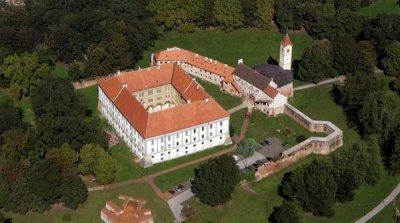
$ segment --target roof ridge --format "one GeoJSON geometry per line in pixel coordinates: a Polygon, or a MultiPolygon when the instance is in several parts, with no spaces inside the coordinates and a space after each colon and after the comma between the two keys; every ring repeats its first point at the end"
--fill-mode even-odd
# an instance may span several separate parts
{"type": "Polygon", "coordinates": [[[115,101],[119,96],[122,92],[124,88],[125,87],[121,87],[121,88],[119,92],[112,101],[115,102],[115,101]]]}

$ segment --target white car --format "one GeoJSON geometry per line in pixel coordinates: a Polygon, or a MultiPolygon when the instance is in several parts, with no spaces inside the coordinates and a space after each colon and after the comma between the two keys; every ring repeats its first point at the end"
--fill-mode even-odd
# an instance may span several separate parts
{"type": "Polygon", "coordinates": [[[236,155],[231,156],[233,157],[235,161],[238,161],[239,159],[240,158],[236,155]]]}

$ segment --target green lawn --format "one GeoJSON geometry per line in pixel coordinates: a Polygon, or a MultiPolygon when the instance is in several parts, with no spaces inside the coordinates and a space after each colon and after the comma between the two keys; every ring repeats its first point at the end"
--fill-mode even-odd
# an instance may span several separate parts
{"type": "Polygon", "coordinates": [[[281,205],[282,199],[277,192],[277,188],[284,173],[294,169],[294,168],[309,162],[314,159],[320,157],[318,156],[312,155],[291,166],[285,170],[278,173],[261,181],[251,183],[251,187],[257,194],[248,192],[238,187],[236,188],[231,201],[224,205],[213,208],[203,204],[195,197],[186,202],[191,205],[196,212],[200,214],[203,223],[213,222],[214,223],[222,223],[227,222],[231,223],[254,222],[268,222],[268,216],[272,211],[274,206],[281,205]]]}
{"type": "Polygon", "coordinates": [[[196,81],[213,97],[214,97],[221,106],[226,109],[229,109],[236,106],[241,104],[241,99],[238,97],[233,96],[227,93],[221,91],[219,86],[216,85],[206,81],[200,80],[202,79],[197,78],[196,81]]]}
{"type": "Polygon", "coordinates": [[[394,222],[394,217],[393,219],[394,213],[395,209],[396,211],[396,207],[399,208],[400,208],[400,196],[398,196],[389,204],[380,212],[369,221],[369,223],[389,223],[394,222]]]}
{"type": "Polygon", "coordinates": [[[49,212],[43,214],[29,213],[25,215],[9,214],[11,215],[6,215],[12,217],[13,222],[19,222],[23,223],[27,222],[32,223],[56,223],[63,222],[62,217],[66,214],[70,214],[71,218],[70,222],[79,223],[96,223],[101,222],[100,217],[100,210],[104,207],[107,200],[112,200],[117,203],[119,195],[123,194],[132,196],[135,198],[145,199],[148,203],[144,206],[150,208],[155,218],[155,222],[164,223],[173,221],[173,216],[166,202],[160,200],[148,184],[132,184],[120,188],[99,192],[90,193],[87,202],[74,211],[67,209],[59,209],[49,212]]]}
{"type": "Polygon", "coordinates": [[[193,154],[185,156],[172,160],[157,164],[147,168],[143,168],[139,163],[134,162],[135,157],[130,151],[130,150],[123,142],[110,148],[111,154],[115,161],[117,165],[116,182],[124,181],[126,180],[133,179],[152,174],[175,166],[181,164],[204,157],[205,156],[221,151],[230,147],[228,146],[221,146],[210,149],[193,154]]]}
{"type": "Polygon", "coordinates": [[[58,77],[64,78],[65,79],[69,78],[68,73],[68,66],[66,64],[59,62],[57,63],[56,64],[55,68],[52,72],[52,74],[58,77]]]}
{"type": "Polygon", "coordinates": [[[373,3],[368,7],[363,8],[360,10],[360,14],[362,15],[369,16],[376,16],[380,14],[399,15],[400,15],[400,7],[398,1],[399,0],[377,0],[377,1],[373,3]]]}
{"type": "MultiPolygon", "coordinates": [[[[269,215],[272,211],[273,206],[279,205],[282,201],[277,192],[279,184],[284,173],[313,159],[323,157],[313,155],[305,158],[275,175],[251,184],[253,188],[258,194],[249,193],[237,188],[233,195],[233,199],[223,206],[212,208],[202,204],[195,198],[189,201],[195,209],[201,216],[204,223],[209,221],[216,222],[266,222],[269,215]]],[[[324,120],[330,120],[344,131],[344,145],[341,149],[346,149],[354,143],[360,142],[361,138],[355,130],[347,126],[346,117],[341,107],[335,103],[330,95],[331,85],[327,85],[296,92],[294,98],[291,103],[313,119],[324,120]]],[[[363,186],[356,192],[355,199],[351,202],[347,202],[343,204],[338,203],[334,206],[335,216],[329,219],[327,218],[316,217],[306,214],[303,217],[302,222],[310,223],[333,222],[353,222],[369,211],[385,198],[399,182],[400,177],[391,177],[384,171],[380,180],[374,187],[368,186],[363,186]]],[[[253,122],[263,126],[268,125],[274,126],[273,120],[269,121],[259,121],[256,112],[252,114],[253,122]]],[[[390,210],[385,210],[380,218],[372,222],[391,222],[386,220],[390,210]]],[[[249,127],[249,131],[254,131],[255,135],[262,130],[249,127]]]]}
{"type": "Polygon", "coordinates": [[[168,173],[160,176],[155,179],[155,184],[159,187],[161,191],[165,192],[169,190],[175,186],[175,185],[186,182],[189,178],[194,176],[194,169],[198,167],[199,165],[200,164],[196,164],[168,173]]]}
{"type": "Polygon", "coordinates": [[[310,84],[309,82],[301,81],[302,80],[293,79],[293,87],[296,87],[305,85],[310,84]]]}
{"type": "Polygon", "coordinates": [[[241,128],[245,117],[245,115],[248,110],[247,108],[244,108],[230,115],[230,124],[233,128],[235,132],[235,134],[240,135],[241,128]]]}
{"type": "Polygon", "coordinates": [[[250,120],[250,124],[246,133],[246,138],[254,138],[258,142],[265,139],[273,137],[278,138],[282,141],[285,141],[289,143],[289,146],[293,146],[297,144],[296,137],[301,134],[305,135],[307,138],[314,135],[317,136],[322,136],[327,135],[322,133],[310,133],[307,129],[303,127],[298,124],[288,116],[286,114],[282,114],[276,117],[270,117],[263,113],[259,111],[254,111],[251,116],[250,120]]]}
{"type": "Polygon", "coordinates": [[[77,89],[77,94],[80,96],[84,97],[87,107],[90,111],[90,113],[89,117],[98,117],[100,113],[97,107],[98,101],[98,86],[96,85],[85,88],[82,88],[78,90],[77,89]]]}
{"type": "MultiPolygon", "coordinates": [[[[169,32],[164,39],[156,41],[154,46],[144,53],[144,57],[137,65],[141,67],[146,67],[150,65],[150,56],[153,52],[170,47],[176,46],[190,50],[228,64],[234,66],[236,65],[238,59],[243,58],[245,64],[251,66],[262,63],[265,63],[270,56],[276,61],[279,61],[279,52],[280,42],[284,35],[275,31],[261,31],[254,29],[242,29],[227,33],[216,30],[203,30],[188,34],[182,34],[175,32],[169,32]]],[[[299,59],[305,47],[313,44],[314,40],[306,34],[299,33],[289,35],[294,45],[293,50],[293,60],[299,59]]]]}

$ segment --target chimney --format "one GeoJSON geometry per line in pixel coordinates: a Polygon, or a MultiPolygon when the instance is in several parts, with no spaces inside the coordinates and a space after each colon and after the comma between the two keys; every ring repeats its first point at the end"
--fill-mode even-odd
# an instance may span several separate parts
{"type": "Polygon", "coordinates": [[[148,70],[146,71],[150,71],[150,67],[146,69],[148,70]]]}
{"type": "Polygon", "coordinates": [[[121,73],[119,69],[117,72],[117,75],[121,75],[119,74],[121,73]]]}
{"type": "Polygon", "coordinates": [[[127,88],[127,84],[123,84],[122,86],[123,88],[127,88]]]}
{"type": "Polygon", "coordinates": [[[208,57],[205,57],[205,61],[208,61],[208,57]]]}
{"type": "Polygon", "coordinates": [[[139,70],[141,73],[142,70],[139,66],[139,70]]]}
{"type": "Polygon", "coordinates": [[[196,85],[196,89],[198,90],[199,89],[199,85],[196,85]]]}
{"type": "Polygon", "coordinates": [[[197,52],[195,55],[195,56],[197,59],[199,55],[198,54],[197,52]]]}
{"type": "Polygon", "coordinates": [[[158,65],[157,68],[157,70],[160,70],[160,65],[158,65]]]}
{"type": "Polygon", "coordinates": [[[197,79],[194,77],[193,76],[192,81],[195,81],[197,79]]]}
{"type": "Polygon", "coordinates": [[[191,99],[188,99],[187,102],[187,104],[190,104],[191,103],[191,99]]]}
{"type": "Polygon", "coordinates": [[[243,59],[239,59],[238,62],[238,64],[243,64],[243,59]]]}
{"type": "Polygon", "coordinates": [[[227,69],[227,64],[224,64],[224,69],[227,69]]]}
{"type": "Polygon", "coordinates": [[[212,64],[213,59],[210,58],[210,63],[212,64]]]}
{"type": "Polygon", "coordinates": [[[216,65],[218,61],[216,59],[215,61],[215,65],[216,65]]]}
{"type": "Polygon", "coordinates": [[[207,98],[205,98],[205,102],[208,103],[209,101],[209,99],[207,98]]]}

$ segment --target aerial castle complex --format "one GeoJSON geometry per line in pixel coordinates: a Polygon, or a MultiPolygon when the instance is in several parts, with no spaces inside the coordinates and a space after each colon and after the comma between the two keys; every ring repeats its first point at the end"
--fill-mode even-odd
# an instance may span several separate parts
{"type": "Polygon", "coordinates": [[[151,55],[151,67],[134,71],[120,72],[111,77],[105,78],[99,81],[99,110],[136,155],[145,167],[217,146],[231,143],[229,132],[229,113],[222,108],[191,76],[199,78],[215,84],[228,93],[245,99],[254,103],[255,108],[260,110],[269,115],[276,115],[284,112],[284,107],[288,98],[293,96],[292,74],[290,70],[292,46],[289,36],[286,34],[281,44],[281,58],[280,65],[262,64],[251,68],[244,65],[242,59],[236,69],[222,62],[176,47],[166,49],[155,53],[151,55]]]}

